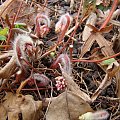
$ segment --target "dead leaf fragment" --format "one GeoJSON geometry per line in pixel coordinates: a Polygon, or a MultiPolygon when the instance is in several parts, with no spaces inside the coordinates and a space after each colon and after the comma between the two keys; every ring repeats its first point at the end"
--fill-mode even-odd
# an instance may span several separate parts
{"type": "Polygon", "coordinates": [[[119,67],[120,69],[118,62],[117,61],[112,63],[108,66],[108,67],[106,71],[106,74],[103,80],[98,88],[92,96],[92,98],[91,96],[92,101],[96,100],[96,99],[101,92],[107,87],[111,84],[112,77],[114,77],[119,71],[119,67]]]}
{"type": "Polygon", "coordinates": [[[15,56],[12,56],[10,60],[4,67],[0,69],[0,78],[7,79],[5,78],[10,78],[11,74],[12,76],[15,71],[17,65],[16,64],[16,60],[15,56]]]}
{"type": "Polygon", "coordinates": [[[10,22],[11,22],[14,15],[17,14],[19,8],[18,4],[19,5],[22,3],[21,9],[18,15],[17,19],[18,20],[14,22],[24,23],[30,26],[34,25],[34,23],[35,17],[37,13],[36,13],[34,8],[29,6],[24,0],[6,0],[0,7],[0,16],[5,19],[7,14],[10,20],[10,22]]]}
{"type": "Polygon", "coordinates": [[[77,120],[79,116],[80,115],[81,115],[87,112],[91,112],[93,111],[88,103],[87,103],[79,96],[74,93],[69,91],[66,91],[64,92],[57,97],[57,98],[52,100],[52,102],[49,107],[48,110],[47,114],[46,115],[46,120],[77,120]]]}
{"type": "Polygon", "coordinates": [[[88,52],[95,41],[97,42],[100,48],[102,48],[101,51],[102,52],[104,56],[110,56],[114,54],[114,52],[112,48],[110,46],[107,40],[99,33],[92,33],[89,37],[85,42],[81,50],[80,58],[83,57],[86,52],[88,52]]]}
{"type": "Polygon", "coordinates": [[[73,92],[79,96],[85,101],[89,103],[91,102],[91,98],[84,92],[80,90],[79,86],[75,83],[72,77],[66,73],[62,71],[62,74],[65,79],[67,83],[67,88],[68,90],[73,92]]]}
{"type": "Polygon", "coordinates": [[[30,95],[24,95],[26,96],[21,95],[17,95],[10,92],[9,91],[3,99],[3,101],[0,105],[0,115],[2,115],[2,120],[6,120],[7,117],[8,119],[9,120],[19,120],[20,118],[21,116],[23,120],[39,120],[40,118],[41,113],[42,103],[41,101],[34,101],[33,97],[30,95]]]}
{"type": "MultiPolygon", "coordinates": [[[[82,37],[83,42],[84,41],[86,41],[91,34],[92,29],[87,26],[85,26],[82,37]]],[[[97,17],[95,13],[91,13],[91,14],[88,19],[86,23],[87,24],[93,25],[94,26],[97,19],[97,17]]]]}

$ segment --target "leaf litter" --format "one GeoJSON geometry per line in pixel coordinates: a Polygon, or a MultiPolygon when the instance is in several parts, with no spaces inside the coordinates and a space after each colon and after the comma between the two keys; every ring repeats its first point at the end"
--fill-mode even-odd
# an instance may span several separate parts
{"type": "Polygon", "coordinates": [[[42,119],[51,120],[101,120],[106,119],[115,120],[119,120],[120,116],[119,117],[120,112],[119,105],[120,90],[119,81],[120,83],[119,60],[120,50],[118,46],[120,45],[119,37],[120,35],[119,23],[120,17],[118,0],[106,1],[95,1],[85,0],[87,1],[70,0],[60,1],[62,0],[51,1],[47,0],[43,1],[35,0],[6,0],[5,2],[1,0],[0,11],[0,64],[0,98],[1,102],[0,107],[0,112],[1,120],[38,120],[42,119]]]}

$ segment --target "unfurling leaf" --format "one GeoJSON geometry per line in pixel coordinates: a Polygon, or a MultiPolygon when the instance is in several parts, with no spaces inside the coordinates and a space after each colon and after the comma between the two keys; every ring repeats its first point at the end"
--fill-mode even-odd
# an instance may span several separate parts
{"type": "Polygon", "coordinates": [[[71,66],[71,64],[70,59],[67,54],[61,54],[57,59],[52,66],[52,68],[57,68],[59,63],[60,63],[60,67],[61,65],[60,69],[63,68],[61,69],[65,71],[64,72],[68,73],[70,75],[72,73],[71,69],[72,71],[71,66]]]}
{"type": "Polygon", "coordinates": [[[44,87],[48,85],[50,81],[50,79],[46,76],[44,74],[34,73],[32,77],[30,79],[28,83],[30,86],[34,85],[35,84],[35,80],[37,84],[39,87],[44,87]]]}

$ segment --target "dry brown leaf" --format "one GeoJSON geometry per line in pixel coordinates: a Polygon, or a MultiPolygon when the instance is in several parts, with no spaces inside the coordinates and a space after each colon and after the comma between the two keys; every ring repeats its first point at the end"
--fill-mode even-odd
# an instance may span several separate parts
{"type": "Polygon", "coordinates": [[[33,97],[31,95],[27,95],[23,96],[24,95],[18,95],[8,92],[4,98],[3,97],[3,101],[0,105],[0,116],[1,114],[3,119],[1,120],[6,120],[7,117],[8,119],[9,120],[18,120],[20,119],[20,115],[21,116],[23,120],[39,120],[40,118],[41,113],[42,103],[41,101],[34,101],[33,97]]]}
{"type": "Polygon", "coordinates": [[[115,76],[116,78],[116,93],[118,98],[120,98],[120,71],[118,71],[115,76]]]}
{"type": "Polygon", "coordinates": [[[109,78],[108,75],[109,74],[106,74],[102,82],[93,95],[92,94],[91,100],[92,98],[92,102],[94,102],[102,91],[108,86],[111,84],[111,79],[107,79],[109,78]]]}
{"type": "Polygon", "coordinates": [[[12,56],[10,60],[4,67],[0,69],[0,78],[7,79],[5,78],[10,78],[11,74],[12,76],[15,71],[17,65],[16,64],[16,60],[15,56],[12,56]]]}
{"type": "Polygon", "coordinates": [[[112,63],[108,66],[108,67],[106,71],[110,78],[114,77],[117,72],[118,72],[120,67],[118,62],[116,61],[112,63]]]}
{"type": "Polygon", "coordinates": [[[86,52],[90,51],[90,49],[95,41],[94,36],[94,34],[91,34],[87,40],[86,40],[81,49],[80,59],[81,58],[82,58],[86,52]]]}
{"type": "Polygon", "coordinates": [[[7,0],[1,5],[0,6],[0,16],[4,18],[5,18],[6,15],[8,11],[7,12],[7,7],[11,5],[12,3],[16,1],[17,0],[7,0]]]}
{"type": "Polygon", "coordinates": [[[74,93],[69,91],[66,91],[64,92],[57,97],[57,98],[52,100],[52,102],[49,107],[48,110],[48,111],[46,115],[46,120],[77,120],[79,116],[87,112],[91,111],[91,112],[93,111],[88,103],[87,103],[79,96],[74,93]]]}
{"type": "MultiPolygon", "coordinates": [[[[108,11],[103,11],[99,9],[98,10],[97,15],[100,16],[98,17],[102,19],[98,21],[103,22],[109,14],[110,13],[110,9],[106,10],[108,11]]],[[[111,18],[110,23],[111,21],[112,20],[116,18],[116,17],[120,15],[120,9],[116,9],[116,12],[115,10],[111,18]]]]}
{"type": "Polygon", "coordinates": [[[80,58],[81,57],[83,57],[86,52],[90,50],[91,47],[95,41],[97,42],[100,48],[103,48],[101,50],[104,56],[110,56],[114,54],[114,52],[110,45],[109,45],[107,40],[99,33],[94,33],[90,35],[90,36],[84,44],[81,50],[80,58]]]}
{"type": "MultiPolygon", "coordinates": [[[[92,29],[87,26],[85,26],[84,29],[82,37],[82,39],[84,42],[88,39],[91,34],[92,29]]],[[[97,19],[97,17],[95,13],[91,13],[91,14],[87,20],[86,25],[89,24],[94,26],[97,19]]]]}
{"type": "Polygon", "coordinates": [[[13,18],[13,14],[14,16],[17,12],[19,8],[18,4],[19,5],[20,5],[22,1],[23,1],[23,2],[20,13],[19,14],[17,18],[17,22],[24,23],[25,23],[30,26],[33,26],[35,21],[35,17],[37,13],[35,13],[35,9],[34,8],[29,6],[29,5],[24,2],[26,1],[20,0],[6,0],[0,7],[0,16],[4,18],[5,20],[6,16],[6,13],[9,17],[11,22],[12,19],[10,18],[13,18]]]}
{"type": "Polygon", "coordinates": [[[68,90],[73,92],[77,95],[81,97],[84,101],[89,102],[91,102],[91,98],[84,92],[80,90],[79,86],[75,83],[72,77],[63,71],[62,70],[62,75],[65,79],[67,83],[67,88],[68,90]]]}
{"type": "Polygon", "coordinates": [[[114,52],[113,49],[111,47],[108,43],[106,39],[101,35],[102,34],[96,33],[95,38],[94,38],[97,42],[100,48],[102,48],[101,50],[104,56],[110,56],[114,54],[114,52]],[[103,47],[103,48],[102,48],[103,47]]]}
{"type": "Polygon", "coordinates": [[[111,84],[112,77],[114,77],[115,76],[118,71],[119,73],[119,67],[120,69],[118,62],[117,61],[112,63],[108,66],[108,67],[106,71],[106,74],[102,82],[98,88],[92,96],[92,98],[91,96],[92,101],[96,100],[96,99],[101,92],[107,87],[111,84]]]}

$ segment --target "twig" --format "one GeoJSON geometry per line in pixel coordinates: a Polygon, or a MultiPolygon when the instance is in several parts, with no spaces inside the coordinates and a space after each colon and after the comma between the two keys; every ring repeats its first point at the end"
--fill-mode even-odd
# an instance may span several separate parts
{"type": "Polygon", "coordinates": [[[110,20],[113,14],[113,13],[115,10],[118,3],[118,0],[114,0],[113,3],[111,10],[108,16],[102,25],[101,24],[100,31],[103,27],[104,29],[110,20]]]}
{"type": "MultiPolygon", "coordinates": [[[[37,89],[35,88],[25,88],[21,89],[21,91],[37,91],[37,89]]],[[[52,89],[56,89],[56,87],[50,88],[52,87],[48,87],[46,88],[38,88],[38,90],[45,90],[52,89]]],[[[2,90],[10,91],[9,90],[11,89],[7,88],[4,87],[2,90]]],[[[12,90],[16,91],[18,89],[16,88],[12,89],[12,90]]]]}
{"type": "Polygon", "coordinates": [[[0,60],[3,59],[4,59],[13,55],[13,53],[12,52],[8,52],[8,53],[1,54],[0,56],[0,60]]]}
{"type": "Polygon", "coordinates": [[[120,56],[120,52],[118,53],[108,57],[102,58],[104,59],[94,60],[88,60],[82,59],[72,60],[72,62],[84,62],[95,63],[99,63],[105,60],[107,60],[111,58],[115,58],[116,56],[120,56]]]}
{"type": "Polygon", "coordinates": [[[15,13],[13,19],[11,26],[9,34],[7,39],[6,44],[9,45],[11,36],[12,36],[12,28],[14,27],[14,23],[15,23],[20,12],[23,2],[22,0],[19,7],[19,8],[16,15],[15,13]]]}

